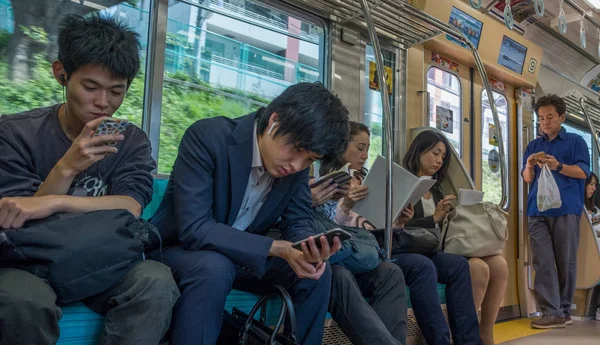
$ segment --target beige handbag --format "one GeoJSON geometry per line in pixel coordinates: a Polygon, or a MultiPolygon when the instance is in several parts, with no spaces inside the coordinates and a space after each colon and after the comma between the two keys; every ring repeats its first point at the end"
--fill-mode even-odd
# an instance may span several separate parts
{"type": "Polygon", "coordinates": [[[499,206],[488,202],[471,205],[460,205],[450,213],[448,214],[443,223],[443,228],[441,245],[444,252],[460,255],[466,257],[483,257],[493,255],[502,254],[505,244],[508,239],[507,221],[506,218],[508,214],[499,206]]]}

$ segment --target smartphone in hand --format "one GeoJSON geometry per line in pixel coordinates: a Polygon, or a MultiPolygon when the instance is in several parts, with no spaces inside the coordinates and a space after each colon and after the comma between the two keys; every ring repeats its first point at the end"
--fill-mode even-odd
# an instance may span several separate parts
{"type": "MultiPolygon", "coordinates": [[[[334,243],[333,241],[335,237],[339,238],[340,242],[342,242],[353,237],[349,232],[339,228],[335,228],[322,233],[315,236],[314,237],[315,242],[318,249],[321,249],[321,245],[320,240],[321,237],[325,236],[330,247],[333,247],[334,243]]],[[[293,248],[301,251],[301,243],[309,241],[308,238],[294,243],[292,245],[293,248]]]]}
{"type": "MultiPolygon", "coordinates": [[[[123,134],[127,127],[131,124],[125,120],[116,119],[109,117],[105,117],[100,123],[94,132],[94,136],[97,136],[113,134],[123,134]]],[[[112,146],[116,146],[116,142],[112,141],[107,143],[107,145],[112,146]]]]}

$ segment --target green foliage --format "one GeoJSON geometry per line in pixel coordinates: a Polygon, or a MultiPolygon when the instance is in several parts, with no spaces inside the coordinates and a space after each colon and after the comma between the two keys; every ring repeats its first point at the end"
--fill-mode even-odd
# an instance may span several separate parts
{"type": "Polygon", "coordinates": [[[34,26],[28,27],[24,26],[20,26],[20,29],[23,31],[24,35],[34,42],[42,44],[47,44],[48,42],[48,36],[46,32],[42,27],[34,26]]]}
{"type": "Polygon", "coordinates": [[[375,135],[375,130],[377,125],[381,130],[381,126],[377,124],[373,124],[372,132],[370,140],[369,159],[366,165],[369,169],[371,167],[378,155],[383,155],[382,144],[382,138],[381,133],[375,135]]]}
{"type": "MultiPolygon", "coordinates": [[[[179,144],[186,129],[197,120],[219,116],[236,117],[252,112],[260,105],[249,100],[256,100],[266,104],[268,100],[238,92],[232,94],[224,90],[204,90],[197,87],[183,85],[180,81],[195,82],[181,73],[174,75],[164,83],[162,109],[158,164],[160,173],[169,173],[176,157],[179,144]]],[[[14,83],[7,80],[0,84],[0,114],[12,114],[40,107],[48,106],[63,102],[62,88],[53,77],[50,63],[44,60],[40,54],[32,64],[33,78],[27,81],[14,83]]],[[[141,126],[143,112],[145,76],[141,73],[132,83],[125,99],[115,116],[128,120],[137,126],[141,126]]],[[[7,72],[7,64],[5,59],[0,59],[0,76],[5,76],[7,72]]]]}
{"type": "Polygon", "coordinates": [[[7,72],[7,65],[5,61],[0,61],[0,76],[5,80],[0,85],[0,114],[7,114],[16,113],[39,107],[48,106],[57,103],[62,102],[62,89],[53,77],[51,69],[51,63],[43,62],[41,56],[36,56],[33,70],[33,78],[27,81],[18,83],[13,83],[5,79],[7,72]]]}
{"type": "Polygon", "coordinates": [[[0,56],[4,56],[7,52],[8,46],[12,35],[9,31],[0,30],[0,56]]]}
{"type": "Polygon", "coordinates": [[[501,183],[500,172],[496,173],[492,173],[489,167],[487,159],[482,162],[482,190],[485,194],[484,195],[484,201],[499,203],[501,200],[502,193],[501,188],[502,188],[501,183]]]}

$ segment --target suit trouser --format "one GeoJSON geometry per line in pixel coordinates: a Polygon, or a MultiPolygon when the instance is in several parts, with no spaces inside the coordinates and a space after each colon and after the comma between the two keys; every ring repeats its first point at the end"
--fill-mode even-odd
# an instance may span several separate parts
{"type": "Polygon", "coordinates": [[[260,279],[244,270],[223,254],[211,250],[188,251],[176,245],[163,251],[163,261],[172,268],[174,277],[180,288],[181,296],[174,308],[170,334],[171,345],[215,345],[221,328],[223,311],[227,296],[232,288],[263,295],[272,291],[272,285],[280,285],[287,289],[293,301],[296,315],[296,333],[299,343],[308,345],[321,344],[323,333],[325,317],[330,294],[331,278],[331,269],[329,265],[319,280],[299,279],[285,260],[278,258],[270,258],[265,274],[260,279]]]}
{"type": "Polygon", "coordinates": [[[570,214],[558,217],[529,217],[529,232],[533,255],[533,265],[536,273],[534,285],[535,293],[538,304],[544,315],[561,316],[570,316],[571,306],[576,287],[577,261],[577,253],[579,241],[581,215],[570,214]]]}
{"type": "Polygon", "coordinates": [[[354,345],[401,345],[406,344],[407,325],[406,320],[407,315],[406,290],[402,271],[398,266],[388,261],[384,261],[374,270],[365,274],[353,274],[341,265],[333,265],[332,290],[329,308],[333,318],[339,325],[345,334],[354,345]],[[368,303],[365,298],[370,298],[368,303]]]}
{"type": "MultiPolygon", "coordinates": [[[[135,265],[113,288],[82,301],[93,310],[106,316],[104,328],[98,341],[98,345],[156,345],[167,332],[170,323],[172,306],[180,295],[169,268],[155,261],[147,260],[135,265]]],[[[23,270],[8,268],[2,268],[0,272],[0,345],[52,345],[56,343],[60,334],[58,323],[62,315],[60,308],[56,304],[56,294],[47,282],[32,274],[23,270]]]]}

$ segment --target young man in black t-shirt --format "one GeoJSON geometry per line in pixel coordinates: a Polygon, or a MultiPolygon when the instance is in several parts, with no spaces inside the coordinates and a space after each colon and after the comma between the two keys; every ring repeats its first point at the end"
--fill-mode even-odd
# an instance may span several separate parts
{"type": "MultiPolygon", "coordinates": [[[[140,68],[138,34],[110,18],[69,16],[62,21],[58,38],[58,59],[52,65],[53,74],[66,93],[66,103],[0,117],[0,230],[20,229],[26,221],[45,218],[57,212],[88,212],[100,210],[126,209],[138,218],[151,199],[153,182],[151,171],[157,166],[151,156],[151,148],[144,131],[132,125],[121,135],[93,135],[103,118],[111,117],[123,102],[126,91],[140,68]],[[118,142],[115,148],[109,142],[118,142]]],[[[154,261],[145,260],[136,265],[113,287],[83,302],[95,311],[106,315],[105,325],[98,344],[158,344],[169,328],[172,307],[180,294],[168,267],[154,261]]],[[[0,268],[0,344],[55,344],[59,336],[58,322],[61,316],[54,291],[47,282],[26,271],[10,268],[0,268]]]]}

